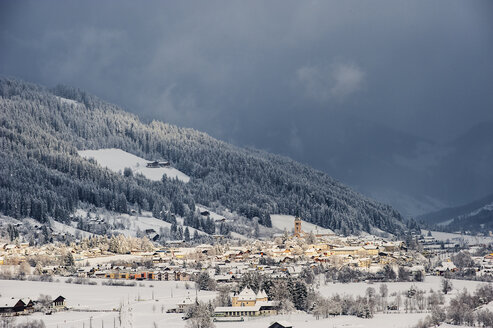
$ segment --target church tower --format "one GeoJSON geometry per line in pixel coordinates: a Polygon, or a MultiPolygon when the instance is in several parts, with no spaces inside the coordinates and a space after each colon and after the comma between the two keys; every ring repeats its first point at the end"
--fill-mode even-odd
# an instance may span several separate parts
{"type": "Polygon", "coordinates": [[[302,223],[300,218],[298,217],[296,217],[294,223],[294,236],[299,237],[300,237],[301,233],[301,223],[302,223]]]}

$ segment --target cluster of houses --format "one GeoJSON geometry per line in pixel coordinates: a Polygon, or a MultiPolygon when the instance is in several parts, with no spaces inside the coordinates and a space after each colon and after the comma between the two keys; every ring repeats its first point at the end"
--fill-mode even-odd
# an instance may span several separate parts
{"type": "MultiPolygon", "coordinates": [[[[239,280],[242,274],[259,271],[274,278],[296,277],[306,267],[311,267],[321,264],[340,268],[346,266],[370,272],[378,272],[386,265],[404,265],[417,270],[425,270],[414,254],[408,251],[403,241],[390,241],[372,235],[343,237],[324,232],[316,233],[307,233],[302,230],[302,222],[298,217],[294,222],[294,231],[293,235],[279,234],[268,240],[247,240],[240,246],[233,246],[227,243],[205,244],[189,247],[171,244],[166,247],[156,248],[151,252],[132,251],[130,255],[152,264],[150,268],[136,268],[129,262],[127,266],[97,265],[88,265],[86,259],[107,257],[109,263],[114,254],[96,247],[91,249],[81,249],[65,246],[61,247],[51,244],[31,248],[28,243],[0,244],[0,264],[17,264],[33,256],[39,257],[44,255],[52,259],[59,259],[71,252],[75,261],[77,269],[75,273],[68,271],[62,266],[42,266],[42,274],[71,275],[86,278],[90,277],[116,279],[140,280],[188,281],[207,269],[210,276],[219,283],[226,283],[239,280]]],[[[478,275],[493,274],[493,255],[475,258],[477,265],[480,269],[478,275]]],[[[427,247],[426,252],[431,252],[435,246],[448,248],[447,244],[440,244],[431,236],[422,237],[421,244],[427,247]]],[[[436,268],[436,274],[443,274],[447,271],[454,271],[453,263],[444,263],[436,268]]]]}
{"type": "MultiPolygon", "coordinates": [[[[474,273],[477,277],[488,276],[493,275],[493,253],[482,256],[472,256],[473,264],[471,267],[461,269],[468,270],[474,273]]],[[[453,262],[449,257],[438,264],[434,269],[434,274],[442,276],[446,275],[448,273],[453,273],[458,271],[459,269],[453,262]]]]}
{"type": "Polygon", "coordinates": [[[174,266],[162,267],[151,270],[143,268],[134,268],[123,266],[100,265],[93,267],[90,266],[86,267],[81,267],[77,269],[76,276],[82,278],[102,278],[115,279],[136,280],[140,281],[145,280],[174,281],[191,281],[195,275],[199,274],[201,270],[189,270],[174,266]]]}
{"type": "MultiPolygon", "coordinates": [[[[210,245],[201,245],[191,248],[169,248],[141,254],[148,262],[152,260],[152,268],[135,268],[130,265],[126,266],[99,265],[95,266],[79,266],[75,276],[86,278],[99,278],[139,280],[190,281],[196,276],[205,271],[218,283],[226,283],[238,281],[243,274],[256,271],[279,279],[291,277],[295,279],[306,267],[313,267],[321,263],[337,266],[349,266],[362,270],[380,271],[384,264],[402,262],[411,263],[414,259],[404,250],[400,244],[387,242],[377,246],[369,243],[358,246],[351,244],[345,246],[333,245],[323,242],[319,242],[315,244],[298,244],[294,238],[279,244],[273,241],[257,241],[247,246],[229,247],[217,247],[210,245]],[[197,267],[199,261],[201,265],[197,267]]],[[[49,271],[42,271],[47,274],[60,274],[57,267],[48,267],[49,271]]]]}
{"type": "MultiPolygon", "coordinates": [[[[406,251],[404,243],[399,241],[391,242],[374,236],[358,237],[343,237],[326,234],[317,235],[310,243],[306,242],[310,236],[301,230],[301,219],[295,220],[295,233],[290,236],[281,235],[269,240],[246,241],[242,246],[233,246],[222,243],[211,245],[205,244],[192,247],[182,247],[175,245],[156,249],[151,252],[132,251],[130,255],[136,255],[153,264],[152,270],[139,270],[123,267],[100,267],[82,266],[85,260],[95,257],[113,256],[113,254],[97,248],[80,250],[75,247],[67,247],[59,248],[49,245],[38,247],[31,247],[26,243],[0,245],[0,265],[15,258],[17,263],[24,261],[30,256],[44,255],[60,259],[68,252],[72,252],[75,262],[80,263],[77,275],[81,277],[93,277],[117,279],[148,280],[173,280],[188,281],[198,272],[192,269],[193,263],[200,262],[211,267],[219,267],[221,273],[217,278],[219,283],[223,280],[233,280],[243,273],[252,270],[258,270],[281,277],[301,271],[302,267],[323,263],[339,266],[349,266],[365,270],[378,270],[385,264],[401,262],[410,262],[414,259],[406,251]]],[[[47,266],[41,271],[45,274],[63,274],[63,267],[47,266]]]]}
{"type": "Polygon", "coordinates": [[[66,309],[66,304],[64,296],[58,296],[57,298],[51,301],[43,307],[36,307],[38,301],[33,300],[29,299],[4,299],[0,298],[0,316],[16,316],[29,314],[34,312],[37,310],[44,310],[46,314],[51,314],[52,312],[61,311],[66,309]]]}
{"type": "MultiPolygon", "coordinates": [[[[137,280],[162,280],[185,281],[193,280],[194,276],[202,272],[204,267],[210,268],[210,274],[218,283],[234,281],[241,278],[242,274],[253,271],[261,271],[275,278],[295,277],[306,267],[314,266],[321,263],[338,267],[348,266],[361,270],[378,272],[385,264],[400,264],[413,265],[414,257],[408,253],[404,243],[400,241],[388,241],[375,236],[343,237],[325,233],[314,235],[303,232],[300,219],[294,221],[294,232],[291,236],[279,235],[269,240],[246,241],[242,246],[232,246],[221,242],[214,245],[205,244],[192,247],[181,247],[172,245],[149,252],[134,251],[130,254],[138,256],[147,262],[152,262],[152,269],[144,268],[134,268],[130,265],[122,266],[100,265],[96,266],[84,265],[85,260],[95,257],[108,257],[108,263],[114,254],[97,248],[80,250],[75,247],[58,248],[51,245],[32,247],[25,243],[0,245],[0,265],[15,257],[17,263],[27,260],[28,256],[46,255],[52,258],[62,258],[67,252],[71,252],[78,268],[75,275],[79,277],[89,277],[137,280]],[[202,263],[202,268],[195,267],[198,262],[202,263]]],[[[64,267],[50,265],[42,268],[42,274],[66,275],[69,271],[64,270],[64,267]]]]}
{"type": "Polygon", "coordinates": [[[41,246],[30,246],[29,243],[24,242],[16,243],[0,243],[0,266],[5,265],[16,265],[23,262],[27,261],[29,257],[33,257],[40,258],[44,257],[48,259],[54,260],[58,260],[64,256],[65,247],[57,247],[57,245],[52,244],[48,244],[41,246]]]}
{"type": "MultiPolygon", "coordinates": [[[[31,256],[46,256],[52,259],[62,258],[68,250],[72,253],[78,268],[76,275],[80,277],[92,277],[116,279],[147,280],[167,280],[188,281],[202,271],[194,268],[194,263],[201,262],[203,267],[220,268],[219,273],[210,274],[219,282],[229,282],[239,278],[243,273],[251,271],[262,271],[278,278],[296,275],[304,267],[324,263],[337,267],[349,266],[356,269],[375,272],[380,271],[384,265],[404,265],[411,267],[421,264],[416,262],[415,256],[407,251],[405,243],[401,241],[390,241],[374,236],[343,237],[324,232],[308,234],[302,230],[302,221],[297,218],[294,223],[294,233],[290,236],[280,234],[269,240],[246,241],[242,246],[232,246],[226,243],[218,243],[214,245],[199,245],[192,247],[182,247],[178,244],[171,244],[166,247],[156,248],[150,252],[132,251],[130,255],[136,255],[153,264],[152,270],[146,269],[133,269],[129,267],[95,266],[82,266],[85,260],[95,257],[110,257],[114,254],[96,247],[82,250],[75,247],[56,247],[50,244],[39,247],[31,247],[28,243],[0,244],[0,264],[17,264],[26,260],[31,256]]],[[[434,252],[438,254],[445,249],[456,248],[456,243],[440,243],[431,236],[426,236],[420,241],[427,253],[434,252]]],[[[475,259],[481,269],[478,275],[493,274],[493,264],[489,258],[486,257],[475,259]]],[[[63,268],[51,265],[43,267],[43,274],[65,274],[63,268]]],[[[436,274],[454,270],[448,263],[437,268],[436,274]]]]}

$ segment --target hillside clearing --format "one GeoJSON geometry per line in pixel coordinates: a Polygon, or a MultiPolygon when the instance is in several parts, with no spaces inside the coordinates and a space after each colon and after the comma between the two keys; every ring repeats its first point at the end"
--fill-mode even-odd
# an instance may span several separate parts
{"type": "Polygon", "coordinates": [[[149,168],[145,166],[150,161],[124,151],[120,149],[110,148],[111,149],[87,150],[82,150],[78,151],[80,156],[87,159],[92,158],[100,165],[107,168],[116,173],[123,173],[125,168],[131,168],[134,174],[142,174],[148,179],[154,181],[160,181],[165,174],[168,178],[175,179],[188,183],[191,178],[184,173],[174,168],[170,167],[149,168]]]}

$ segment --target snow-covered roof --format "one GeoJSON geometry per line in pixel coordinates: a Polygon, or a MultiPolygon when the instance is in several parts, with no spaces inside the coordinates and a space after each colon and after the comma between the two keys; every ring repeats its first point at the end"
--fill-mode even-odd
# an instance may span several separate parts
{"type": "MultiPolygon", "coordinates": [[[[24,302],[22,299],[18,298],[14,298],[0,297],[0,307],[12,307],[20,300],[24,302]]],[[[26,302],[25,304],[27,304],[26,302]]]]}
{"type": "Polygon", "coordinates": [[[257,294],[256,298],[258,299],[267,298],[267,295],[264,290],[260,290],[257,294]]]}
{"type": "Polygon", "coordinates": [[[290,323],[291,322],[285,321],[280,320],[282,321],[277,320],[279,321],[272,322],[271,325],[277,322],[279,324],[284,327],[291,327],[294,325],[290,323]]]}
{"type": "Polygon", "coordinates": [[[440,271],[444,270],[443,271],[456,269],[456,267],[454,263],[452,262],[443,261],[441,264],[441,266],[436,268],[436,269],[440,271]]]}
{"type": "Polygon", "coordinates": [[[246,287],[246,288],[242,290],[238,296],[238,300],[243,301],[247,301],[256,300],[256,295],[254,291],[248,287],[246,287]]]}
{"type": "Polygon", "coordinates": [[[362,248],[359,246],[345,246],[343,247],[339,247],[332,249],[335,251],[356,251],[362,248]]]}

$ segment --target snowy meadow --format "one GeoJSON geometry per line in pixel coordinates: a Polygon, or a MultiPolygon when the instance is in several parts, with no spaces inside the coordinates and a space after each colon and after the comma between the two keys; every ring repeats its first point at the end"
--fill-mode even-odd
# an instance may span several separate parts
{"type": "MultiPolygon", "coordinates": [[[[57,282],[48,282],[0,280],[0,288],[1,300],[24,298],[37,299],[41,294],[48,295],[54,298],[60,295],[64,296],[69,310],[48,315],[39,312],[31,315],[18,317],[18,323],[42,319],[47,328],[56,328],[67,327],[71,328],[100,327],[133,327],[137,328],[168,327],[186,327],[188,321],[182,319],[183,313],[165,313],[188,297],[206,302],[215,298],[218,292],[195,290],[193,283],[168,281],[139,281],[136,286],[106,286],[101,284],[105,279],[92,279],[97,285],[80,285],[65,283],[63,279],[57,282]]],[[[246,319],[242,322],[235,322],[234,327],[268,327],[271,322],[278,320],[290,321],[295,328],[350,327],[377,327],[381,328],[402,327],[413,327],[428,315],[430,311],[407,308],[404,304],[406,300],[406,295],[410,289],[422,290],[425,296],[429,296],[431,290],[438,291],[441,287],[441,277],[427,276],[424,282],[385,282],[387,293],[386,300],[390,305],[398,295],[402,303],[399,310],[379,312],[369,319],[343,315],[317,318],[313,315],[295,311],[289,314],[246,319]]],[[[360,283],[335,283],[321,284],[318,290],[323,297],[332,297],[336,295],[357,297],[366,295],[369,288],[373,288],[376,294],[380,293],[380,283],[360,283]]],[[[463,290],[474,291],[477,287],[487,283],[461,280],[451,280],[453,288],[444,297],[445,304],[463,290]]],[[[215,326],[221,328],[231,327],[231,323],[216,322],[215,326]]]]}

